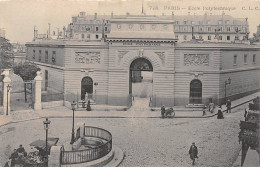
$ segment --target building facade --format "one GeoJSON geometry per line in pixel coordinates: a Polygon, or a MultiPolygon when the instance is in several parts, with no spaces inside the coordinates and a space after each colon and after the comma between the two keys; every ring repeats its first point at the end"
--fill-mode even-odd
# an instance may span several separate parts
{"type": "Polygon", "coordinates": [[[82,99],[87,95],[92,98],[96,104],[119,105],[126,106],[131,104],[132,88],[132,75],[134,71],[153,71],[151,105],[157,107],[162,105],[169,106],[188,106],[207,104],[211,99],[216,103],[223,103],[227,97],[233,99],[241,97],[259,90],[259,62],[260,49],[259,45],[252,45],[241,43],[234,43],[220,41],[210,42],[193,39],[191,41],[179,42],[173,31],[175,26],[172,18],[168,18],[161,19],[155,16],[146,16],[127,16],[114,18],[110,20],[109,34],[101,40],[85,41],[72,39],[44,40],[27,43],[27,59],[34,62],[41,68],[43,76],[43,90],[63,92],[66,95],[73,94],[82,99]]]}

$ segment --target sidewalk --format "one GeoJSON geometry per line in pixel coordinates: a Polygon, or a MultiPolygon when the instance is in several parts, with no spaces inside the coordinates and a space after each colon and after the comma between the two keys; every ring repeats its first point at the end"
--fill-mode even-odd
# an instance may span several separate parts
{"type": "MultiPolygon", "coordinates": [[[[126,111],[122,111],[125,108],[121,106],[113,106],[97,105],[91,106],[97,111],[87,111],[83,108],[79,108],[75,110],[75,117],[78,118],[160,118],[161,115],[160,110],[151,111],[146,108],[142,109],[143,108],[131,108],[126,111]],[[118,112],[117,110],[122,110],[118,112]],[[102,112],[102,108],[104,109],[102,112]]],[[[5,124],[12,123],[26,121],[47,117],[52,118],[72,118],[72,110],[64,106],[59,106],[61,107],[56,107],[42,110],[38,111],[30,110],[24,110],[13,112],[8,116],[4,115],[0,115],[0,126],[7,125],[5,124]]],[[[202,111],[195,110],[191,111],[189,107],[187,110],[176,109],[174,118],[206,118],[214,116],[218,113],[216,108],[213,113],[206,112],[206,115],[202,116],[202,111]]],[[[243,104],[250,101],[257,96],[260,96],[260,92],[258,92],[253,94],[246,96],[237,100],[232,101],[232,109],[243,104]]],[[[222,105],[222,111],[226,111],[226,106],[222,105]]],[[[247,106],[243,106],[243,109],[247,107],[247,106]]]]}
{"type": "MultiPolygon", "coordinates": [[[[244,167],[259,167],[260,165],[260,156],[257,152],[256,150],[251,150],[249,147],[249,149],[246,156],[243,166],[244,167]]],[[[233,167],[240,167],[241,165],[242,150],[241,150],[236,160],[233,164],[233,167]]]]}

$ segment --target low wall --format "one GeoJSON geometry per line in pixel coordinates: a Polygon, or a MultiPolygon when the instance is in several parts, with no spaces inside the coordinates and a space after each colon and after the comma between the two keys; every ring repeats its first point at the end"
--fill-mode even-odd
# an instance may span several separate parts
{"type": "Polygon", "coordinates": [[[44,109],[56,107],[63,106],[64,104],[63,100],[61,101],[54,101],[46,102],[42,102],[42,109],[44,109]]]}

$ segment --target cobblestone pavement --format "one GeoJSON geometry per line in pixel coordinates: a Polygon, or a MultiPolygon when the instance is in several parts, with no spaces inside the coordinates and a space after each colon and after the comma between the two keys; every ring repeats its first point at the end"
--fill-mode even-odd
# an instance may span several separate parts
{"type": "MultiPolygon", "coordinates": [[[[236,109],[238,111],[225,115],[225,119],[219,120],[215,117],[204,119],[170,119],[148,118],[122,118],[114,119],[108,118],[104,119],[98,118],[76,118],[75,123],[85,121],[86,125],[100,127],[109,130],[113,136],[113,143],[123,150],[125,154],[125,158],[120,166],[191,166],[191,161],[189,157],[188,152],[190,145],[194,141],[198,147],[199,153],[199,158],[196,162],[195,166],[232,166],[232,163],[238,155],[240,148],[238,141],[239,121],[243,119],[243,110],[236,109]]],[[[1,143],[0,148],[0,162],[2,166],[5,162],[10,151],[22,144],[23,144],[28,153],[31,150],[29,144],[33,141],[39,139],[45,139],[45,132],[43,126],[43,119],[10,124],[0,128],[0,139],[1,143]]],[[[70,142],[72,120],[68,118],[53,118],[51,121],[51,127],[49,131],[49,137],[60,137],[59,144],[64,144],[68,147],[70,142]]]]}

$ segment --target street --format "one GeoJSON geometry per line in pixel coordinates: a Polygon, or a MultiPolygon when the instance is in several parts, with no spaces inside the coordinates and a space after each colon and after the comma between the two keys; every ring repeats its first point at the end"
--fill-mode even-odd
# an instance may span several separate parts
{"type": "MultiPolygon", "coordinates": [[[[85,122],[87,126],[93,126],[103,128],[111,132],[113,136],[113,144],[122,149],[125,154],[125,157],[120,166],[192,166],[188,153],[189,148],[192,142],[195,142],[199,152],[199,157],[194,166],[232,166],[232,162],[236,159],[240,149],[238,141],[239,123],[243,118],[243,109],[238,109],[230,114],[225,114],[225,119],[217,119],[216,117],[208,118],[197,118],[193,119],[189,118],[168,119],[152,118],[76,118],[74,123],[81,122],[85,122]]],[[[31,152],[29,144],[33,141],[39,139],[45,139],[45,133],[43,125],[43,119],[34,120],[18,123],[14,123],[0,127],[0,136],[1,144],[0,149],[1,153],[0,157],[1,165],[4,165],[10,151],[22,144],[25,148],[27,152],[31,152]]],[[[72,120],[69,118],[52,118],[49,133],[49,137],[60,137],[58,144],[69,146],[71,134],[72,120]]]]}

